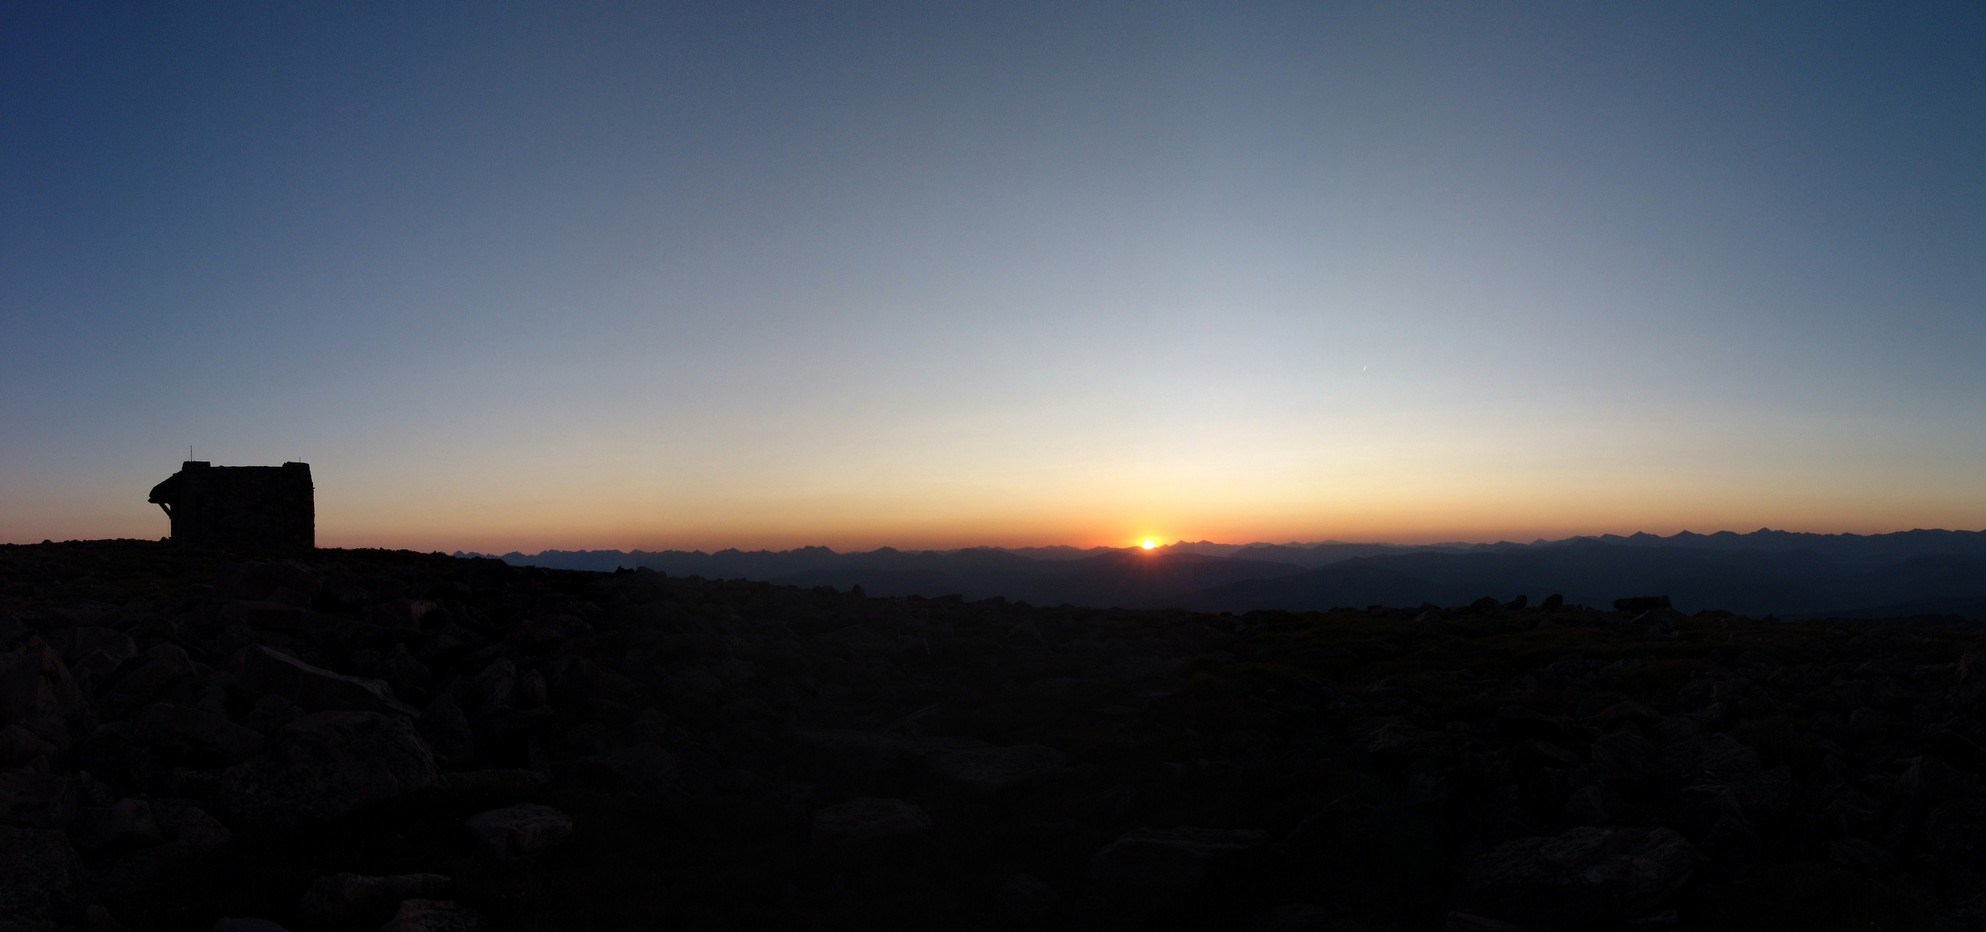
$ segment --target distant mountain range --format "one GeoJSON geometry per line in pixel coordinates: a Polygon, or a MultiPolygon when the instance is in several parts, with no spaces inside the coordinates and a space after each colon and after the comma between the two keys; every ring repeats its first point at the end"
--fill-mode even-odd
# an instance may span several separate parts
{"type": "Polygon", "coordinates": [[[641,566],[675,575],[747,579],[802,586],[857,587],[872,595],[999,597],[1036,604],[1242,612],[1263,609],[1302,611],[1347,606],[1459,605],[1488,595],[1501,600],[1562,594],[1567,602],[1605,607],[1621,596],[1668,594],[1681,611],[1720,609],[1756,617],[1889,617],[1950,614],[1986,620],[1986,531],[1915,530],[1881,535],[1823,535],[1763,529],[1750,533],[1602,536],[1527,543],[1404,545],[1335,542],[1237,545],[1184,541],[1149,551],[1127,548],[975,548],[947,551],[877,550],[842,554],[821,546],[781,551],[550,551],[500,556],[509,564],[603,571],[641,566]]]}

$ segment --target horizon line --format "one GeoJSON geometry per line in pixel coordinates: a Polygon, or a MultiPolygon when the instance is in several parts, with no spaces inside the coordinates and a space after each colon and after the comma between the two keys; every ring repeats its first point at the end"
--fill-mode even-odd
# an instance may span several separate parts
{"type": "MultiPolygon", "coordinates": [[[[458,543],[438,544],[411,538],[398,541],[366,540],[333,531],[327,535],[320,527],[318,549],[374,549],[437,553],[461,553],[497,556],[508,554],[531,555],[549,552],[696,553],[742,552],[749,553],[780,553],[817,548],[837,553],[866,553],[881,550],[942,553],[981,549],[1012,551],[1064,549],[1078,551],[1116,551],[1141,549],[1142,540],[1163,540],[1159,535],[1128,536],[1115,543],[1078,544],[1060,543],[927,545],[802,543],[784,547],[731,544],[720,546],[600,546],[542,545],[530,550],[520,546],[476,547],[458,543]]],[[[1312,539],[1221,541],[1211,537],[1179,538],[1156,545],[1158,550],[1190,545],[1242,548],[1253,547],[1315,547],[1325,545],[1379,546],[1405,548],[1474,547],[1509,545],[1523,546],[1586,539],[1649,537],[1667,539],[1688,535],[1706,537],[1722,535],[1745,536],[1764,532],[1820,537],[1878,537],[1910,533],[1986,533],[1986,529],[1918,526],[1891,530],[1803,530],[1765,525],[1749,530],[1698,531],[1685,527],[1666,533],[1646,530],[1570,533],[1557,536],[1445,537],[1408,540],[1369,538],[1324,537],[1312,539]]],[[[169,537],[104,536],[5,540],[5,546],[29,546],[45,543],[72,543],[115,540],[159,541],[169,537]]]]}
{"type": "MultiPolygon", "coordinates": [[[[1986,533],[1986,528],[1915,527],[1886,531],[1815,531],[1764,526],[1744,531],[1726,529],[1704,532],[1684,528],[1668,534],[1643,530],[1624,532],[1611,531],[1547,537],[1480,539],[1453,538],[1412,541],[1330,538],[1313,539],[1229,541],[1178,538],[1154,547],[1159,550],[1198,545],[1221,547],[1313,547],[1333,545],[1417,548],[1529,545],[1588,539],[1651,537],[1665,540],[1685,536],[1711,537],[1723,535],[1740,536],[1768,533],[1823,537],[1879,537],[1911,533],[1986,533]]],[[[1137,537],[1120,544],[1085,545],[1064,543],[1005,545],[984,543],[954,546],[900,546],[886,543],[867,547],[809,543],[780,548],[731,545],[716,547],[573,547],[545,546],[533,551],[515,547],[499,551],[458,547],[449,552],[499,556],[509,554],[529,555],[550,552],[585,553],[601,552],[644,553],[718,553],[729,551],[748,553],[785,553],[801,550],[820,549],[835,553],[866,553],[884,550],[945,553],[972,550],[1021,551],[1063,549],[1079,551],[1115,551],[1143,549],[1137,537]]]]}

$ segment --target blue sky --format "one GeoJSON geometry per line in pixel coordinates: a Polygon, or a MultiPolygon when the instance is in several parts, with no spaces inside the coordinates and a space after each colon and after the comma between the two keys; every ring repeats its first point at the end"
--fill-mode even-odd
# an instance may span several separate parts
{"type": "Polygon", "coordinates": [[[1136,539],[1487,539],[1672,530],[1986,528],[1986,9],[1977,4],[794,4],[268,4],[21,5],[0,18],[0,464],[0,540],[165,534],[143,493],[187,455],[224,464],[312,462],[323,545],[454,548],[1124,543],[1136,539]]]}

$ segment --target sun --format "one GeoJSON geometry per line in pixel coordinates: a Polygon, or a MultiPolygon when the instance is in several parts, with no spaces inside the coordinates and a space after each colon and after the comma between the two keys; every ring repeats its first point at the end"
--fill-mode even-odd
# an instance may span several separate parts
{"type": "Polygon", "coordinates": [[[1141,549],[1148,551],[1152,551],[1158,546],[1158,542],[1154,539],[1150,538],[1144,538],[1140,544],[1141,549]]]}

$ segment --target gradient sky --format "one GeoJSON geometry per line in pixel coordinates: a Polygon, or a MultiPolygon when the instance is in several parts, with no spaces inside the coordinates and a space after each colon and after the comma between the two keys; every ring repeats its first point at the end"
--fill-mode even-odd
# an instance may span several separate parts
{"type": "Polygon", "coordinates": [[[226,466],[310,461],[316,479],[319,545],[465,549],[1125,544],[1137,539],[1523,539],[1579,533],[1774,528],[1833,532],[1986,525],[1986,3],[827,4],[309,3],[9,4],[0,26],[0,541],[166,535],[167,519],[144,495],[188,454],[226,466]]]}

